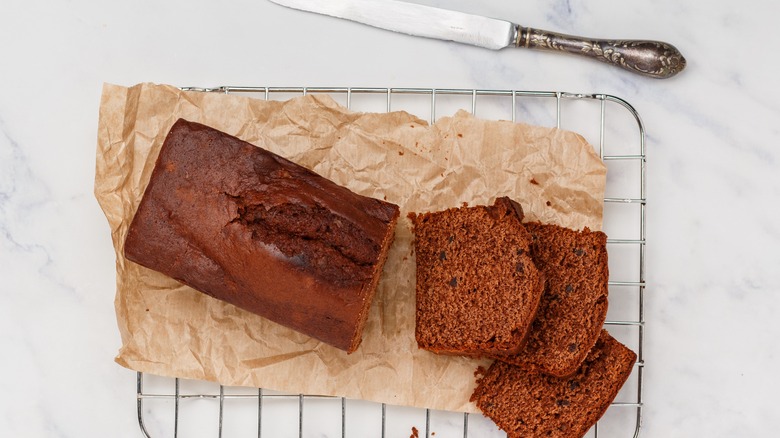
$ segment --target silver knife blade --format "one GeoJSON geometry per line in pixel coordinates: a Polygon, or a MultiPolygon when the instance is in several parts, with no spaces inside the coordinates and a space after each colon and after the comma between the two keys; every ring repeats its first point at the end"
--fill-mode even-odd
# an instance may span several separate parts
{"type": "Polygon", "coordinates": [[[411,35],[458,42],[496,50],[515,44],[517,25],[508,21],[393,0],[269,0],[274,3],[291,8],[347,19],[380,28],[411,35]]]}
{"type": "Polygon", "coordinates": [[[677,48],[666,42],[646,40],[593,39],[526,27],[507,21],[395,0],[269,0],[280,5],[292,8],[350,20],[393,31],[411,35],[458,42],[495,50],[511,46],[539,50],[572,54],[597,60],[639,74],[655,78],[670,78],[685,68],[687,62],[677,48]]]}

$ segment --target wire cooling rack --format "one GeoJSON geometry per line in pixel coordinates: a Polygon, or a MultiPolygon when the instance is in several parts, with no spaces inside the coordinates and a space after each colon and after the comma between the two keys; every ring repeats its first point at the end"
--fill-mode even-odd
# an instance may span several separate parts
{"type": "MultiPolygon", "coordinates": [[[[611,334],[637,353],[638,361],[629,379],[602,419],[589,431],[586,437],[609,438],[638,437],[642,425],[644,352],[645,236],[645,132],[638,112],[625,100],[610,95],[536,91],[462,89],[404,88],[225,87],[185,89],[195,91],[240,94],[268,100],[281,100],[312,93],[328,94],[343,105],[357,111],[385,112],[404,110],[432,123],[440,117],[451,115],[462,108],[483,119],[508,120],[572,130],[581,134],[592,144],[609,169],[604,203],[604,231],[608,234],[610,307],[605,326],[611,334]]],[[[137,373],[137,414],[141,432],[147,438],[180,437],[367,438],[371,437],[480,438],[506,437],[491,421],[480,415],[408,408],[336,397],[281,393],[262,389],[227,387],[212,383],[162,377],[137,373]]]]}

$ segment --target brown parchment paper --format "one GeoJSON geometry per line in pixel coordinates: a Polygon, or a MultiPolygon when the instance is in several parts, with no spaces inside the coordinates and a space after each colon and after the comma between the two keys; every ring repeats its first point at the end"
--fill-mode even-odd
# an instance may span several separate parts
{"type": "Polygon", "coordinates": [[[494,197],[508,195],[523,204],[527,218],[577,228],[600,229],[606,168],[583,137],[566,131],[503,121],[481,121],[464,112],[439,120],[433,126],[405,112],[381,114],[351,112],[325,95],[308,95],[282,102],[258,100],[243,96],[183,91],[167,85],[141,84],[129,88],[106,84],[100,105],[95,194],[109,221],[117,257],[116,316],[123,343],[115,361],[130,369],[161,375],[215,381],[225,385],[260,387],[296,393],[330,395],[436,409],[475,412],[477,408],[468,400],[473,389],[475,368],[490,361],[436,355],[417,348],[414,339],[414,258],[408,212],[430,211],[456,206],[492,203],[494,197]],[[359,350],[351,355],[193,290],[165,276],[123,259],[124,236],[146,185],[165,135],[178,117],[204,123],[279,154],[361,194],[387,200],[400,205],[402,216],[359,350]]]}

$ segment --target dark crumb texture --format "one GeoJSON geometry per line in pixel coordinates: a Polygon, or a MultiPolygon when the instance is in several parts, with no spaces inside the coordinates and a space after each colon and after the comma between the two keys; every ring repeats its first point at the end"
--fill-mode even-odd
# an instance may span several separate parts
{"type": "Polygon", "coordinates": [[[608,260],[605,233],[587,230],[577,231],[555,225],[536,223],[526,223],[525,227],[533,237],[531,256],[536,266],[546,277],[545,291],[525,347],[518,355],[499,359],[527,368],[535,369],[557,377],[565,377],[575,372],[598,338],[607,314],[608,304],[608,260]]]}
{"type": "Polygon", "coordinates": [[[416,339],[419,347],[435,352],[478,356],[487,355],[516,354],[522,346],[537,309],[543,289],[543,278],[529,257],[531,237],[521,223],[523,215],[521,206],[508,198],[498,198],[492,206],[461,207],[433,213],[411,214],[415,237],[416,270],[416,339]]]}
{"type": "Polygon", "coordinates": [[[204,125],[180,120],[172,127],[162,147],[148,185],[128,231],[125,243],[125,256],[130,260],[169,276],[200,291],[350,352],[359,346],[363,327],[393,236],[399,210],[395,205],[356,194],[284,158],[204,125]]]}
{"type": "Polygon", "coordinates": [[[495,361],[484,377],[478,381],[477,387],[471,398],[485,415],[493,420],[511,438],[551,437],[556,438],[578,438],[583,436],[601,417],[615,398],[632,371],[636,358],[636,354],[610,336],[606,331],[602,330],[597,342],[576,373],[569,377],[561,378],[546,375],[536,371],[529,371],[501,361],[495,361]]]}

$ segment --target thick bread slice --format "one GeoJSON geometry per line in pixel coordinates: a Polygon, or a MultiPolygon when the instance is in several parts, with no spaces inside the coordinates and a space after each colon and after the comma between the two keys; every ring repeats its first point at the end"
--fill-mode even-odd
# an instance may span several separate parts
{"type": "Polygon", "coordinates": [[[573,374],[597,340],[606,318],[608,306],[608,260],[606,243],[607,237],[604,233],[587,229],[577,231],[559,226],[535,222],[524,224],[532,236],[531,256],[536,266],[546,277],[545,292],[524,349],[516,356],[496,356],[500,359],[528,369],[535,369],[554,376],[563,377],[573,374]]]}
{"type": "Polygon", "coordinates": [[[491,418],[511,438],[551,437],[556,438],[580,438],[601,418],[631,373],[637,357],[635,353],[610,336],[606,330],[602,330],[598,341],[574,375],[564,378],[552,377],[536,371],[529,371],[502,361],[496,361],[478,381],[477,387],[471,398],[487,417],[491,418]]]}
{"type": "Polygon", "coordinates": [[[414,227],[416,263],[416,339],[419,347],[433,352],[476,356],[516,354],[522,346],[537,310],[543,289],[543,278],[534,265],[529,255],[531,237],[521,223],[523,215],[521,206],[507,197],[497,198],[493,206],[482,206],[453,208],[438,212],[409,215],[414,227]]]}

